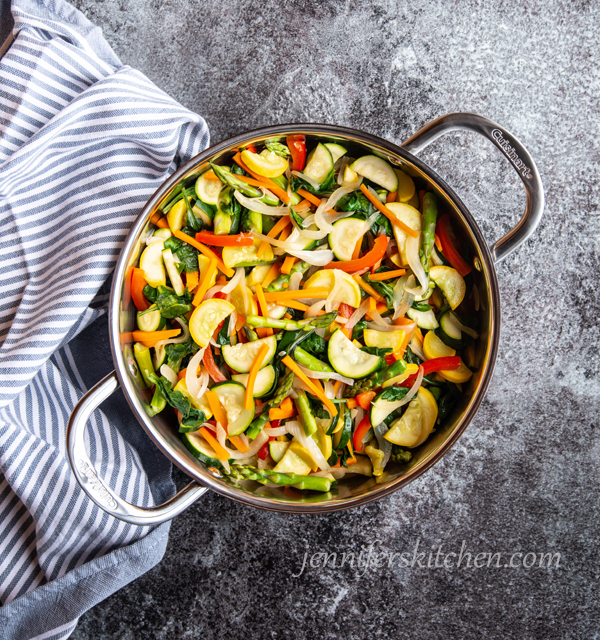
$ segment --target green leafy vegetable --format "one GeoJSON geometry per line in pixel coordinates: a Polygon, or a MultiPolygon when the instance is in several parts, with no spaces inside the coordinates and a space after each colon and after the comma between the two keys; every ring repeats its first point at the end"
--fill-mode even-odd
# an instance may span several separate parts
{"type": "Polygon", "coordinates": [[[171,237],[166,240],[164,244],[165,249],[170,249],[172,253],[176,254],[180,261],[177,267],[189,273],[199,270],[198,257],[199,252],[189,244],[183,242],[177,238],[171,237]]]}
{"type": "Polygon", "coordinates": [[[291,157],[291,155],[288,147],[278,142],[272,141],[267,141],[266,144],[267,149],[272,152],[279,156],[284,157],[291,157]]]}
{"type": "Polygon", "coordinates": [[[183,296],[177,296],[173,291],[162,285],[158,285],[157,292],[156,303],[163,317],[170,319],[183,316],[192,309],[191,301],[193,296],[186,291],[183,296]]]}
{"type": "Polygon", "coordinates": [[[207,420],[204,412],[193,407],[188,399],[179,391],[174,391],[169,380],[163,376],[159,377],[155,374],[151,374],[149,377],[156,386],[156,389],[160,391],[168,404],[170,405],[183,415],[182,425],[186,427],[199,427],[207,420]]]}
{"type": "Polygon", "coordinates": [[[383,357],[388,354],[394,350],[391,348],[365,347],[361,347],[361,351],[362,351],[371,355],[377,355],[375,356],[383,357]]]}

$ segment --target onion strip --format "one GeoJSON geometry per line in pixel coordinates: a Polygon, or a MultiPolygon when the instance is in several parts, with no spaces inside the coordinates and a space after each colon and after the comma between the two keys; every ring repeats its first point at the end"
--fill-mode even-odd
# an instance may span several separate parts
{"type": "Polygon", "coordinates": [[[321,470],[328,470],[330,466],[312,437],[307,437],[304,432],[304,429],[300,422],[294,421],[288,421],[286,424],[287,431],[306,449],[321,470]]]}
{"type": "Polygon", "coordinates": [[[336,372],[320,372],[311,370],[299,364],[298,365],[299,369],[309,378],[326,380],[338,380],[348,385],[354,385],[354,380],[350,378],[344,376],[336,372]]]}
{"type": "Polygon", "coordinates": [[[262,196],[255,198],[248,198],[236,190],[234,192],[234,196],[241,205],[252,211],[270,216],[284,216],[289,215],[290,211],[288,206],[273,206],[267,205],[261,201],[262,196]]]}

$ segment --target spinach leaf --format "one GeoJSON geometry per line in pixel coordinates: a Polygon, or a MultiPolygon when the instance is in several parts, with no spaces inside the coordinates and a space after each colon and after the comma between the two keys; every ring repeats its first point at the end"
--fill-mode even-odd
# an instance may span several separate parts
{"type": "Polygon", "coordinates": [[[275,141],[267,141],[266,144],[267,149],[272,152],[279,156],[284,157],[291,157],[289,149],[287,146],[275,141]]]}
{"type": "Polygon", "coordinates": [[[348,194],[339,199],[337,203],[337,208],[342,211],[356,211],[365,213],[369,215],[375,211],[374,207],[372,204],[360,190],[357,190],[348,194]]]}
{"type": "Polygon", "coordinates": [[[182,343],[172,344],[165,345],[165,351],[167,359],[167,365],[176,372],[178,372],[180,368],[182,360],[196,352],[200,347],[195,343],[191,337],[188,340],[182,343]]]}
{"type": "Polygon", "coordinates": [[[150,374],[149,378],[156,386],[168,403],[183,415],[182,425],[187,426],[195,426],[199,427],[206,421],[206,417],[203,411],[199,410],[192,406],[190,401],[179,391],[174,391],[169,380],[163,376],[159,377],[155,374],[150,374]]]}
{"type": "Polygon", "coordinates": [[[420,312],[425,312],[430,310],[432,306],[427,303],[422,302],[418,302],[414,301],[412,305],[412,308],[420,312]]]}
{"type": "Polygon", "coordinates": [[[392,348],[388,348],[366,347],[361,347],[360,350],[366,353],[377,356],[382,357],[392,352],[393,350],[392,348]]]}
{"type": "Polygon", "coordinates": [[[367,283],[373,287],[377,292],[385,298],[386,302],[386,306],[391,309],[393,306],[393,287],[388,284],[384,281],[371,280],[367,272],[363,277],[367,283]]]}
{"type": "Polygon", "coordinates": [[[327,352],[327,343],[324,338],[313,332],[307,339],[302,342],[302,348],[316,357],[320,359],[328,361],[326,356],[327,352]]]}
{"type": "Polygon", "coordinates": [[[301,188],[315,195],[323,195],[327,193],[332,193],[337,187],[334,171],[331,171],[327,176],[325,180],[320,184],[318,190],[308,183],[300,178],[296,177],[292,177],[292,191],[294,192],[301,188]]]}
{"type": "Polygon", "coordinates": [[[352,336],[352,340],[356,339],[359,340],[363,338],[363,333],[367,326],[365,321],[366,320],[362,319],[357,322],[353,329],[352,336]]]}
{"type": "Polygon", "coordinates": [[[231,319],[229,316],[223,323],[223,325],[217,336],[217,340],[216,341],[219,346],[230,345],[230,339],[228,335],[229,323],[231,319]]]}
{"type": "Polygon", "coordinates": [[[180,262],[177,266],[180,272],[184,270],[189,273],[199,270],[198,259],[199,252],[192,246],[174,237],[170,237],[164,242],[165,249],[169,249],[179,258],[180,262]]]}
{"type": "Polygon", "coordinates": [[[162,316],[168,319],[172,319],[186,314],[192,309],[191,300],[192,296],[187,292],[182,296],[178,296],[172,291],[163,285],[159,285],[157,292],[156,303],[160,311],[162,316]]]}
{"type": "Polygon", "coordinates": [[[158,293],[156,288],[150,286],[150,285],[146,284],[143,290],[143,294],[149,302],[155,303],[157,298],[158,293]]]}
{"type": "Polygon", "coordinates": [[[380,398],[387,401],[392,402],[400,400],[408,393],[409,389],[404,387],[398,386],[393,386],[386,389],[381,393],[380,398]]]}

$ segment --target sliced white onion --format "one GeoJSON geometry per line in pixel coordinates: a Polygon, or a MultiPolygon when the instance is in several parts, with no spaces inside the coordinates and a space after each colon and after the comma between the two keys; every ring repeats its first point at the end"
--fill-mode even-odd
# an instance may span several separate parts
{"type": "Polygon", "coordinates": [[[377,324],[384,327],[388,326],[392,324],[391,318],[383,318],[377,310],[369,311],[369,314],[375,322],[377,324]]]}
{"type": "Polygon", "coordinates": [[[231,313],[229,317],[228,333],[228,337],[235,333],[235,328],[237,323],[238,315],[236,309],[234,309],[231,313]]]}
{"type": "MultiPolygon", "coordinates": [[[[202,362],[205,350],[205,348],[200,348],[190,360],[186,372],[185,381],[186,379],[186,386],[189,392],[193,397],[197,398],[202,397],[200,393],[204,380],[201,376],[197,376],[197,372],[202,362]]],[[[206,378],[209,378],[207,373],[204,369],[201,375],[206,374],[206,378]]]]}
{"type": "Polygon", "coordinates": [[[303,274],[297,271],[291,275],[288,285],[288,291],[295,291],[300,289],[300,284],[303,278],[303,274]]]}
{"type": "Polygon", "coordinates": [[[392,443],[384,438],[384,434],[389,430],[386,424],[382,422],[382,423],[374,427],[374,432],[378,443],[379,449],[383,451],[384,455],[381,465],[382,468],[385,468],[391,456],[392,448],[392,443]]]}
{"type": "Polygon", "coordinates": [[[365,298],[358,307],[353,313],[348,320],[345,326],[349,330],[353,329],[356,324],[361,320],[368,311],[369,307],[369,298],[365,298]]]}
{"type": "Polygon", "coordinates": [[[421,286],[418,288],[405,288],[405,290],[417,296],[422,296],[427,292],[429,285],[429,279],[424,270],[419,257],[419,238],[414,238],[411,236],[407,236],[406,243],[406,255],[410,267],[421,286]]]}
{"type": "Polygon", "coordinates": [[[292,171],[291,173],[292,175],[301,179],[311,185],[315,190],[319,190],[320,184],[312,178],[311,178],[305,174],[299,171],[292,171]]]}
{"type": "Polygon", "coordinates": [[[336,318],[336,322],[345,325],[348,323],[348,319],[340,316],[338,315],[336,318]]]}
{"type": "MultiPolygon", "coordinates": [[[[345,195],[354,190],[353,188],[345,187],[340,187],[334,191],[326,201],[320,204],[315,213],[315,222],[321,231],[327,231],[328,234],[334,229],[330,221],[326,219],[325,214],[330,210],[332,210],[339,200],[345,195]]],[[[347,217],[344,215],[339,216],[335,216],[336,220],[339,217],[347,217]]],[[[343,215],[349,212],[341,212],[343,215]]]]}
{"type": "Polygon", "coordinates": [[[413,353],[419,357],[423,361],[427,360],[424,354],[422,346],[413,336],[410,341],[409,345],[413,353]]]}
{"type": "Polygon", "coordinates": [[[354,380],[350,378],[343,376],[336,372],[319,372],[311,370],[301,365],[297,364],[299,368],[307,377],[315,379],[330,380],[338,380],[346,384],[350,385],[354,385],[354,380]]]}
{"type": "Polygon", "coordinates": [[[145,241],[148,246],[155,243],[156,242],[163,241],[164,243],[164,239],[159,236],[150,235],[145,241]]]}
{"type": "Polygon", "coordinates": [[[269,436],[266,434],[264,429],[259,433],[252,443],[247,451],[243,452],[237,450],[233,450],[226,446],[225,442],[227,435],[224,428],[217,422],[217,440],[226,451],[231,459],[238,460],[249,458],[257,454],[268,439],[269,436]]]}
{"type": "MultiPolygon", "coordinates": [[[[306,245],[295,243],[293,240],[294,237],[293,232],[290,236],[287,241],[281,241],[274,238],[271,238],[265,235],[255,231],[251,231],[254,238],[264,241],[274,246],[284,249],[288,251],[291,249],[301,249],[306,245]]],[[[299,240],[299,234],[295,237],[299,240]]]]}
{"type": "Polygon", "coordinates": [[[289,254],[309,264],[316,266],[324,266],[334,259],[333,251],[328,249],[322,250],[307,251],[303,250],[297,250],[287,249],[289,254]]]}
{"type": "Polygon", "coordinates": [[[462,332],[466,333],[466,334],[475,339],[476,339],[480,336],[476,331],[469,327],[463,324],[454,313],[450,313],[449,318],[450,324],[454,326],[462,332]]]}
{"type": "Polygon", "coordinates": [[[358,425],[362,421],[366,414],[365,410],[361,407],[359,405],[356,409],[356,414],[353,419],[353,421],[354,425],[358,425]]]}
{"type": "Polygon", "coordinates": [[[340,272],[337,268],[333,270],[334,278],[334,285],[332,289],[326,299],[325,306],[325,311],[328,313],[334,310],[335,298],[339,290],[342,285],[342,281],[340,276],[340,272]]]}
{"type": "Polygon", "coordinates": [[[286,434],[287,432],[286,425],[275,428],[273,428],[265,427],[263,430],[268,436],[273,437],[281,436],[286,434]]]}
{"type": "Polygon", "coordinates": [[[228,461],[229,460],[220,460],[221,463],[226,473],[229,474],[230,472],[230,465],[228,461]]]}
{"type": "Polygon", "coordinates": [[[209,289],[207,291],[203,298],[203,300],[207,300],[211,298],[215,295],[215,293],[221,292],[224,286],[224,285],[220,284],[219,285],[215,285],[209,289]]]}
{"type": "Polygon", "coordinates": [[[304,313],[304,318],[311,318],[317,316],[319,311],[322,310],[325,305],[326,300],[319,300],[310,306],[304,313]]]}
{"type": "Polygon", "coordinates": [[[269,317],[275,319],[279,319],[286,313],[287,307],[280,305],[272,303],[267,303],[268,313],[269,317]]]}
{"type": "Polygon", "coordinates": [[[397,282],[404,280],[401,289],[401,298],[396,306],[396,296],[398,283],[394,289],[394,307],[395,311],[393,317],[394,320],[405,315],[409,308],[411,308],[415,298],[415,295],[406,290],[406,287],[411,288],[415,286],[416,282],[414,276],[410,275],[405,281],[406,275],[397,282]]]}
{"type": "Polygon", "coordinates": [[[437,251],[435,245],[432,249],[431,254],[431,261],[433,262],[434,266],[441,266],[444,264],[437,251]]]}
{"type": "Polygon", "coordinates": [[[168,379],[172,387],[174,387],[177,385],[178,379],[177,375],[173,369],[164,363],[160,368],[161,375],[168,379]]]}
{"type": "Polygon", "coordinates": [[[320,469],[324,470],[328,470],[330,466],[313,438],[305,435],[303,427],[300,422],[294,421],[288,421],[286,424],[287,431],[307,450],[320,469]]]}
{"type": "Polygon", "coordinates": [[[335,396],[334,386],[333,383],[328,380],[323,384],[323,387],[325,396],[329,399],[333,399],[335,396]]]}
{"type": "Polygon", "coordinates": [[[420,386],[421,386],[424,375],[424,370],[422,366],[419,366],[419,370],[415,382],[401,402],[404,404],[408,403],[417,393],[420,386]]]}
{"type": "Polygon", "coordinates": [[[285,216],[290,214],[289,207],[285,206],[270,206],[260,201],[263,196],[256,198],[248,198],[236,190],[234,193],[235,198],[245,207],[252,211],[271,216],[285,216]]]}
{"type": "Polygon", "coordinates": [[[378,323],[370,322],[366,322],[367,328],[374,330],[383,332],[404,331],[409,331],[414,328],[415,324],[405,325],[383,325],[378,323]]]}
{"type": "Polygon", "coordinates": [[[179,323],[182,329],[182,334],[176,338],[172,338],[161,340],[156,343],[155,348],[159,348],[168,344],[178,344],[187,341],[190,336],[190,334],[187,323],[179,318],[173,319],[179,323]]]}
{"type": "Polygon", "coordinates": [[[265,458],[264,460],[259,458],[257,461],[257,467],[260,471],[262,469],[266,469],[268,465],[267,463],[267,459],[265,458]]]}
{"type": "Polygon", "coordinates": [[[233,291],[234,288],[241,282],[242,278],[245,278],[245,269],[240,267],[235,270],[235,274],[227,284],[222,287],[221,292],[225,294],[228,294],[233,291]]]}

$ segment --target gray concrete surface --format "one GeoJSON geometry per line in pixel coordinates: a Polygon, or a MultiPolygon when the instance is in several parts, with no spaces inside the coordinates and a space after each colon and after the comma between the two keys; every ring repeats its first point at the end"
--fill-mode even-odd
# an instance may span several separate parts
{"type": "MultiPolygon", "coordinates": [[[[214,142],[261,125],[294,121],[330,122],[359,128],[399,142],[436,116],[455,111],[474,111],[498,121],[521,139],[536,160],[546,188],[547,214],[536,236],[498,267],[503,310],[502,340],[495,375],[480,412],[456,447],[434,468],[400,493],[360,509],[321,517],[288,516],[259,512],[211,494],[173,522],[168,552],[159,566],[82,617],[73,637],[77,640],[119,638],[275,638],[279,639],[348,638],[476,639],[483,638],[598,638],[598,497],[600,453],[598,355],[600,298],[598,293],[599,105],[599,4],[591,2],[359,2],[131,0],[77,0],[76,5],[100,27],[123,61],[142,70],[162,88],[207,119],[214,142]],[[404,551],[410,565],[417,542],[420,552],[458,553],[464,540],[464,551],[503,555],[484,567],[463,566],[443,569],[416,556],[414,566],[402,567],[399,560],[380,567],[306,568],[299,577],[305,553],[404,551]],[[548,552],[560,554],[559,568],[523,567],[521,557],[548,552]]],[[[526,202],[516,174],[491,145],[472,134],[451,134],[421,154],[456,190],[472,210],[491,244],[515,224],[526,202]]]]}

